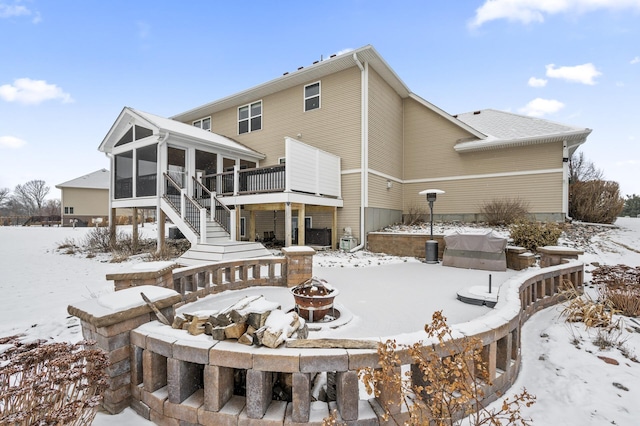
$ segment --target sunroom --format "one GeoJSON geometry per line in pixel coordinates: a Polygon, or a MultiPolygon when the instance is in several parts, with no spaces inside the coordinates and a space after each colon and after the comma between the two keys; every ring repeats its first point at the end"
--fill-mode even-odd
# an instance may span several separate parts
{"type": "MultiPolygon", "coordinates": [[[[261,166],[264,155],[231,139],[193,126],[125,107],[99,147],[111,159],[110,207],[112,214],[116,208],[155,209],[161,221],[166,215],[193,244],[213,244],[215,239],[210,231],[212,221],[218,223],[228,235],[228,240],[261,240],[274,232],[262,228],[255,212],[272,211],[274,216],[282,216],[279,224],[284,245],[304,244],[305,225],[296,230],[296,222],[308,224],[309,215],[316,211],[332,217],[329,221],[332,229],[336,229],[337,208],[342,206],[340,183],[340,158],[304,144],[291,138],[284,138],[286,156],[279,165],[261,166]]],[[[335,231],[331,243],[335,245],[335,231]]],[[[165,237],[158,234],[159,241],[165,237]]]]}

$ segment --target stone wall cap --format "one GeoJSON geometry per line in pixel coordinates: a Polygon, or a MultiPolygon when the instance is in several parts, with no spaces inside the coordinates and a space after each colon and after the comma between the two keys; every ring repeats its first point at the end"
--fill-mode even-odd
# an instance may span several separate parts
{"type": "Polygon", "coordinates": [[[542,247],[537,247],[537,251],[541,253],[563,255],[561,254],[572,255],[579,255],[584,254],[585,251],[569,247],[561,246],[544,246],[542,247]]]}
{"type": "Polygon", "coordinates": [[[144,293],[159,310],[183,301],[182,296],[176,291],[160,287],[147,285],[124,289],[117,292],[106,294],[94,299],[84,301],[68,306],[67,310],[69,314],[73,315],[97,327],[105,327],[151,312],[151,309],[142,298],[140,293],[144,293]]]}
{"type": "Polygon", "coordinates": [[[155,261],[153,262],[143,262],[133,265],[129,271],[109,274],[105,275],[107,280],[142,279],[152,277],[158,277],[178,267],[179,265],[171,261],[155,261]]]}
{"type": "Polygon", "coordinates": [[[315,254],[316,252],[313,248],[306,246],[292,246],[288,247],[282,248],[282,252],[286,254],[315,254]]]}

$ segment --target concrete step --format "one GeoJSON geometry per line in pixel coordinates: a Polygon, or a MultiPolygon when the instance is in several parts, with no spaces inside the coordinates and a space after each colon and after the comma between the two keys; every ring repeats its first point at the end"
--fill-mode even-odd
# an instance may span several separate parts
{"type": "Polygon", "coordinates": [[[215,244],[195,244],[177,260],[184,265],[191,265],[214,262],[218,262],[252,258],[263,257],[269,257],[272,255],[261,243],[232,241],[228,241],[215,244]]]}

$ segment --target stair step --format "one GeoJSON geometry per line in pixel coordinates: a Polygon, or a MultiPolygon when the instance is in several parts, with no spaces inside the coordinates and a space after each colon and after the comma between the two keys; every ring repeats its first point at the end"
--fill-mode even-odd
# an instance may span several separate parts
{"type": "Polygon", "coordinates": [[[195,244],[179,258],[179,262],[188,265],[192,265],[204,263],[226,261],[262,257],[272,257],[271,253],[260,243],[254,242],[243,242],[227,240],[216,244],[195,244]]]}

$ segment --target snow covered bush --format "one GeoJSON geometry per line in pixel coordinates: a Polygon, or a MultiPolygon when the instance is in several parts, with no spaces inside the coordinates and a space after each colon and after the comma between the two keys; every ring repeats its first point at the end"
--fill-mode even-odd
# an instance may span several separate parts
{"type": "MultiPolygon", "coordinates": [[[[440,426],[461,424],[463,417],[467,417],[466,421],[473,426],[486,425],[519,424],[524,426],[532,424],[530,419],[522,417],[520,410],[522,406],[531,406],[536,398],[524,389],[513,397],[504,400],[499,410],[487,410],[480,402],[484,396],[483,385],[489,383],[487,366],[481,355],[482,345],[480,339],[467,337],[455,339],[441,311],[436,311],[432,317],[432,323],[424,326],[428,337],[437,341],[433,346],[418,342],[411,346],[398,345],[395,341],[389,340],[380,344],[378,351],[380,368],[366,368],[358,372],[368,393],[380,396],[382,387],[400,395],[399,403],[404,405],[410,416],[409,425],[433,425],[440,426]],[[403,374],[400,372],[401,362],[397,350],[407,350],[416,368],[403,374]]],[[[334,418],[325,419],[325,425],[337,424],[334,418]]],[[[383,407],[387,412],[387,417],[391,416],[388,407],[383,407]]]]}
{"type": "Polygon", "coordinates": [[[108,360],[106,354],[102,350],[88,348],[81,343],[76,344],[64,343],[45,343],[41,341],[22,343],[19,336],[0,338],[0,425],[86,425],[91,424],[96,414],[97,407],[102,399],[102,394],[108,386],[106,371],[108,360]]]}
{"type": "Polygon", "coordinates": [[[557,245],[558,240],[562,232],[561,228],[557,224],[550,222],[542,222],[519,220],[509,227],[511,240],[513,240],[513,244],[527,249],[536,253],[537,247],[557,245]]]}

